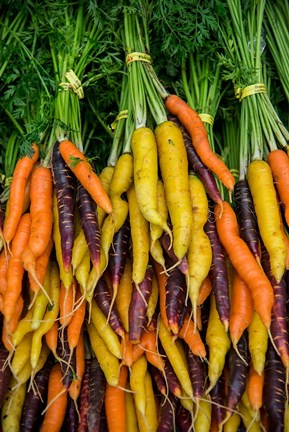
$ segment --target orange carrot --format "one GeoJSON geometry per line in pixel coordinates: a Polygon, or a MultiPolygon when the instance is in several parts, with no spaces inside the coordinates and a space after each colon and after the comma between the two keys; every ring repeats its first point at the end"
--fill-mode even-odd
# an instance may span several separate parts
{"type": "Polygon", "coordinates": [[[31,218],[29,213],[25,213],[27,214],[22,215],[13,239],[11,249],[12,255],[9,261],[7,271],[7,288],[5,293],[4,302],[4,315],[8,321],[12,318],[18,298],[22,291],[22,281],[24,273],[24,269],[22,263],[22,259],[21,259],[23,251],[28,242],[30,230],[31,222],[31,218]]]}
{"type": "Polygon", "coordinates": [[[85,353],[84,334],[83,327],[80,333],[75,353],[76,361],[76,369],[75,371],[76,375],[74,379],[72,381],[70,386],[68,390],[70,397],[76,402],[79,396],[81,388],[82,381],[85,370],[85,353]]]}
{"type": "Polygon", "coordinates": [[[7,287],[7,275],[8,263],[11,256],[9,253],[8,256],[6,252],[3,248],[0,254],[0,293],[4,295],[6,291],[7,287]]]}
{"type": "Polygon", "coordinates": [[[231,304],[230,311],[229,323],[230,337],[234,346],[237,344],[241,336],[244,331],[250,324],[252,320],[254,307],[251,293],[245,282],[241,278],[237,272],[234,272],[232,282],[231,304]]]}
{"type": "MultiPolygon", "coordinates": [[[[44,282],[45,275],[49,261],[50,256],[53,246],[53,240],[51,237],[46,248],[43,254],[36,258],[35,263],[35,274],[37,279],[40,283],[42,286],[44,282]]],[[[39,284],[37,284],[36,280],[32,277],[31,273],[28,273],[29,282],[30,284],[30,288],[32,292],[37,293],[39,290],[39,284]]]]}
{"type": "Polygon", "coordinates": [[[58,338],[58,334],[59,326],[58,321],[55,321],[53,325],[48,332],[45,333],[45,340],[48,347],[49,347],[55,358],[58,358],[57,351],[58,338]]]}
{"type": "Polygon", "coordinates": [[[275,185],[277,190],[285,209],[285,220],[289,226],[289,197],[288,193],[289,183],[289,159],[287,153],[281,149],[277,149],[272,151],[268,153],[267,161],[271,169],[275,185]]]}
{"type": "Polygon", "coordinates": [[[220,240],[224,247],[228,255],[233,266],[250,289],[253,300],[254,306],[262,321],[265,327],[269,330],[271,323],[271,312],[274,301],[274,296],[272,287],[270,282],[266,276],[263,270],[250,251],[246,243],[241,239],[236,214],[230,205],[224,201],[222,210],[218,203],[215,207],[216,225],[220,240]]]}
{"type": "Polygon", "coordinates": [[[71,285],[68,290],[65,288],[63,283],[61,281],[60,298],[60,314],[59,312],[60,320],[60,324],[64,327],[65,327],[71,322],[73,315],[73,310],[75,298],[76,288],[76,280],[74,279],[71,285]]]}
{"type": "Polygon", "coordinates": [[[212,290],[212,286],[210,276],[208,275],[204,280],[201,285],[200,287],[198,299],[198,306],[202,305],[208,297],[210,294],[212,290]]]}
{"type": "Polygon", "coordinates": [[[262,397],[263,393],[264,377],[264,371],[261,375],[255,371],[252,364],[250,366],[248,379],[247,382],[247,391],[248,397],[250,404],[254,411],[258,411],[262,407],[263,403],[262,397]]]}
{"type": "Polygon", "coordinates": [[[15,308],[13,315],[10,320],[5,322],[6,327],[8,334],[13,334],[16,329],[23,311],[24,304],[24,300],[21,294],[19,296],[16,301],[15,308]]]}
{"type": "Polygon", "coordinates": [[[126,385],[128,377],[128,369],[126,366],[122,366],[120,370],[118,386],[107,385],[105,393],[105,409],[107,421],[108,429],[111,432],[117,431],[118,432],[126,432],[126,393],[124,389],[126,385]]]}
{"type": "Polygon", "coordinates": [[[29,242],[29,246],[35,258],[41,256],[44,252],[49,242],[52,235],[53,216],[52,207],[52,196],[53,198],[52,189],[53,187],[51,171],[48,167],[40,166],[33,171],[31,180],[30,195],[31,205],[30,203],[31,225],[31,230],[29,242]]]}
{"type": "Polygon", "coordinates": [[[184,320],[184,322],[178,334],[178,337],[182,338],[187,344],[192,352],[194,354],[203,358],[207,357],[206,356],[206,349],[199,332],[195,327],[194,323],[190,318],[188,314],[187,314],[184,320]]]}
{"type": "Polygon", "coordinates": [[[158,344],[156,331],[145,331],[142,336],[139,346],[143,349],[147,358],[148,362],[152,364],[156,367],[161,371],[164,371],[165,365],[165,363],[158,351],[158,344]]]}
{"type": "Polygon", "coordinates": [[[63,424],[65,418],[65,414],[67,405],[67,391],[63,383],[63,378],[61,368],[59,363],[55,363],[50,372],[48,384],[48,388],[47,403],[43,423],[41,427],[41,432],[61,432],[63,424]]]}
{"type": "Polygon", "coordinates": [[[37,145],[33,143],[32,147],[33,153],[32,157],[25,156],[17,161],[13,174],[12,181],[10,186],[9,205],[9,210],[4,222],[3,233],[4,239],[8,245],[12,240],[16,231],[16,229],[21,217],[24,205],[25,191],[26,184],[33,167],[39,156],[39,149],[37,145]]]}
{"type": "Polygon", "coordinates": [[[198,155],[204,164],[216,174],[228,190],[232,191],[235,184],[235,180],[232,174],[226,165],[211,149],[206,129],[203,122],[196,111],[191,108],[186,102],[176,95],[172,94],[166,98],[165,103],[166,107],[170,113],[176,115],[179,120],[187,130],[191,137],[193,145],[198,155]]]}
{"type": "Polygon", "coordinates": [[[155,261],[154,260],[153,264],[158,283],[159,289],[159,304],[161,317],[164,324],[167,329],[170,329],[167,318],[166,311],[166,285],[168,277],[163,271],[163,269],[161,265],[155,261]]]}
{"type": "Polygon", "coordinates": [[[112,212],[112,206],[108,195],[103,187],[99,178],[94,172],[91,165],[88,161],[84,155],[75,145],[75,144],[68,140],[61,141],[59,146],[59,150],[62,156],[66,163],[78,179],[82,185],[89,193],[92,197],[96,204],[108,213],[108,214],[112,212]]]}
{"type": "Polygon", "coordinates": [[[71,351],[76,347],[77,347],[78,343],[81,333],[84,321],[86,309],[86,300],[82,296],[81,291],[79,286],[76,291],[75,304],[76,304],[75,309],[73,313],[72,318],[68,325],[67,332],[68,343],[71,351]]]}

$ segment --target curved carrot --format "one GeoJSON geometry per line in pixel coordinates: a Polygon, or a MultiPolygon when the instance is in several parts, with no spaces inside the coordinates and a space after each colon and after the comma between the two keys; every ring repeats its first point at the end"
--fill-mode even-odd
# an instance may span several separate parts
{"type": "Polygon", "coordinates": [[[223,161],[212,151],[204,124],[196,111],[191,108],[188,104],[176,95],[172,94],[166,98],[165,103],[166,107],[170,113],[176,115],[180,121],[189,133],[192,139],[192,143],[198,155],[204,164],[216,174],[225,186],[225,187],[231,191],[233,190],[235,182],[234,178],[230,171],[223,161]]]}
{"type": "Polygon", "coordinates": [[[271,169],[274,181],[275,186],[279,194],[281,200],[285,208],[285,218],[288,225],[289,225],[289,196],[288,192],[289,182],[289,159],[287,153],[280,149],[276,149],[268,153],[267,161],[271,169]]]}
{"type": "Polygon", "coordinates": [[[5,219],[3,229],[3,234],[5,241],[9,244],[14,236],[18,224],[22,215],[25,197],[25,190],[26,184],[35,163],[38,159],[39,155],[39,149],[37,145],[33,143],[32,148],[33,152],[32,157],[27,155],[20,159],[17,163],[15,167],[10,187],[9,202],[9,211],[5,219]]]}
{"type": "Polygon", "coordinates": [[[97,205],[98,205],[108,213],[112,213],[112,208],[110,200],[98,177],[94,172],[91,165],[88,161],[84,155],[75,145],[75,144],[68,140],[61,141],[59,146],[59,150],[63,158],[68,166],[78,179],[83,186],[90,194],[94,200],[97,205]]]}
{"type": "Polygon", "coordinates": [[[184,322],[178,334],[178,337],[183,339],[187,344],[192,352],[194,354],[203,358],[207,357],[206,356],[206,349],[198,330],[196,329],[195,328],[194,322],[190,319],[189,315],[187,314],[184,320],[184,322]]]}
{"type": "Polygon", "coordinates": [[[266,276],[263,270],[254,257],[245,243],[240,236],[238,224],[235,212],[229,204],[223,201],[223,209],[218,204],[215,206],[216,224],[220,240],[227,252],[233,266],[247,285],[251,292],[255,308],[265,326],[269,331],[271,323],[271,312],[274,301],[273,289],[270,282],[266,276]]]}

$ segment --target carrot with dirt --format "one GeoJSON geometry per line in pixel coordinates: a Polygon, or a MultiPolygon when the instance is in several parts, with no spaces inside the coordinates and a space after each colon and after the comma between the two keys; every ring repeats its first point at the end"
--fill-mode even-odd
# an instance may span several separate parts
{"type": "Polygon", "coordinates": [[[14,170],[12,180],[10,187],[9,200],[9,209],[8,213],[5,218],[4,223],[3,230],[3,234],[5,242],[9,245],[13,238],[15,233],[22,214],[25,194],[25,187],[33,168],[39,157],[39,147],[35,144],[33,144],[31,149],[33,154],[27,155],[20,159],[17,163],[14,170]]]}
{"type": "Polygon", "coordinates": [[[171,114],[176,115],[179,120],[186,129],[190,135],[192,140],[192,144],[201,160],[208,168],[212,170],[230,192],[232,192],[235,184],[235,180],[232,174],[226,165],[213,151],[210,146],[206,129],[203,122],[197,112],[193,109],[183,100],[178,96],[174,94],[169,94],[165,99],[165,103],[166,107],[171,114]]]}
{"type": "Polygon", "coordinates": [[[268,331],[270,330],[271,320],[271,315],[274,299],[273,290],[271,285],[263,270],[255,259],[248,246],[241,238],[238,224],[235,212],[229,204],[224,201],[222,210],[217,204],[215,208],[216,220],[216,226],[220,240],[227,252],[233,266],[247,285],[251,292],[255,308],[268,331]]]}
{"type": "Polygon", "coordinates": [[[74,217],[75,195],[74,191],[76,182],[74,176],[63,159],[59,151],[59,143],[57,140],[52,149],[51,163],[51,167],[53,179],[53,183],[57,200],[60,227],[65,226],[65,229],[61,229],[60,233],[61,239],[61,247],[64,267],[67,271],[71,264],[73,242],[74,238],[74,217]]]}
{"type": "Polygon", "coordinates": [[[263,160],[258,160],[256,159],[249,164],[247,171],[247,179],[252,196],[256,213],[260,235],[269,254],[272,272],[278,283],[284,274],[286,266],[287,249],[280,226],[280,218],[275,188],[272,173],[269,164],[263,160]]]}

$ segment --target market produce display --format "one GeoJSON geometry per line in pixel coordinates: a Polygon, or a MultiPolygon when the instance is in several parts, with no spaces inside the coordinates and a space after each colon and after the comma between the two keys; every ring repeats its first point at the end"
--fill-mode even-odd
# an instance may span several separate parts
{"type": "Polygon", "coordinates": [[[215,0],[203,2],[182,0],[78,1],[7,2],[1,2],[0,94],[0,315],[1,329],[0,352],[0,403],[2,432],[235,432],[289,432],[289,347],[288,324],[289,258],[289,158],[288,86],[289,6],[288,0],[215,0]]]}

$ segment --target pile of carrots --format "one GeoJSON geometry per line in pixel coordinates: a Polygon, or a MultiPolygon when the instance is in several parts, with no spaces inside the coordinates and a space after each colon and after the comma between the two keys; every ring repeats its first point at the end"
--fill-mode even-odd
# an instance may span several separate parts
{"type": "MultiPolygon", "coordinates": [[[[233,171],[213,149],[202,117],[182,98],[165,90],[155,73],[151,62],[145,56],[125,65],[128,85],[123,87],[122,101],[127,113],[117,119],[114,137],[118,148],[112,146],[107,166],[97,174],[90,159],[66,130],[54,139],[53,145],[44,148],[32,142],[29,153],[18,159],[12,176],[7,204],[0,209],[0,313],[2,335],[0,343],[0,387],[1,431],[82,432],[194,432],[289,431],[289,339],[288,335],[289,239],[289,166],[288,147],[273,148],[249,160],[243,177],[236,180],[233,171]]],[[[140,43],[130,57],[145,51],[140,43]]],[[[133,21],[127,26],[133,30],[133,21]]]]}

